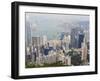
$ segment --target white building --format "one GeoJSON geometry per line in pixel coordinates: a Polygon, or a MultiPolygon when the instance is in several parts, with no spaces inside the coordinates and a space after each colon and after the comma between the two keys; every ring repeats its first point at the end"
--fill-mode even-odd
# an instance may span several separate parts
{"type": "Polygon", "coordinates": [[[56,63],[57,62],[56,57],[57,59],[57,55],[56,52],[52,51],[50,51],[48,55],[44,56],[43,57],[44,63],[49,63],[47,64],[56,63]]]}
{"type": "Polygon", "coordinates": [[[67,51],[69,48],[69,46],[71,38],[70,35],[66,36],[65,34],[62,41],[63,44],[62,44],[65,48],[67,51]]]}
{"type": "Polygon", "coordinates": [[[47,44],[47,36],[45,35],[43,35],[42,39],[43,45],[47,44]]]}
{"type": "Polygon", "coordinates": [[[86,63],[87,61],[87,51],[88,53],[86,42],[85,37],[84,40],[82,44],[82,56],[81,60],[85,61],[83,62],[86,63]]]}
{"type": "Polygon", "coordinates": [[[65,64],[70,65],[71,65],[71,56],[66,56],[65,59],[65,64]]]}

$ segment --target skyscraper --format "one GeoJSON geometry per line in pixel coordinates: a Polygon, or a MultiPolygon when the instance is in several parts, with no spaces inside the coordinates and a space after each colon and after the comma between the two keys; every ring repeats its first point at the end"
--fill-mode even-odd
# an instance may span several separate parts
{"type": "Polygon", "coordinates": [[[70,35],[64,35],[63,39],[62,40],[62,46],[64,46],[67,51],[69,49],[70,39],[70,35]]]}
{"type": "Polygon", "coordinates": [[[80,33],[78,39],[78,48],[81,48],[81,44],[82,44],[84,38],[84,34],[82,33],[80,33]]]}
{"type": "Polygon", "coordinates": [[[41,42],[41,38],[39,37],[32,37],[32,45],[33,47],[36,52],[36,57],[39,57],[40,55],[39,56],[40,52],[41,42]]]}
{"type": "Polygon", "coordinates": [[[47,36],[45,35],[43,35],[43,41],[42,39],[43,45],[45,45],[47,44],[47,36]]]}
{"type": "Polygon", "coordinates": [[[81,61],[82,59],[85,64],[86,64],[87,60],[87,55],[88,53],[87,46],[85,38],[86,39],[84,36],[84,40],[82,44],[82,56],[81,61]]]}
{"type": "Polygon", "coordinates": [[[79,33],[83,33],[83,29],[79,28],[81,27],[75,27],[77,28],[73,28],[71,31],[71,48],[79,48],[80,47],[80,43],[78,42],[81,42],[83,38],[83,37],[84,36],[79,33]],[[81,40],[81,41],[78,40],[82,39],[81,40]]]}
{"type": "Polygon", "coordinates": [[[25,25],[25,43],[26,47],[30,45],[32,40],[31,29],[30,23],[28,22],[26,22],[25,25]]]}
{"type": "Polygon", "coordinates": [[[32,43],[33,47],[39,47],[41,43],[41,41],[40,37],[32,37],[32,43]]]}

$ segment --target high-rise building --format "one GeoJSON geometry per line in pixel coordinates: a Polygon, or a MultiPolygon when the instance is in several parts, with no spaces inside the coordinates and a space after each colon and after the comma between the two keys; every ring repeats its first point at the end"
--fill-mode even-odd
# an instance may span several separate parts
{"type": "Polygon", "coordinates": [[[65,48],[67,51],[69,49],[70,39],[70,35],[64,35],[64,37],[62,41],[63,41],[65,48]]]}
{"type": "MultiPolygon", "coordinates": [[[[78,48],[79,46],[79,39],[83,40],[81,39],[84,37],[80,35],[80,39],[79,37],[79,34],[82,33],[83,33],[83,29],[79,27],[75,27],[77,28],[73,28],[71,31],[71,48],[78,48]]],[[[80,40],[80,42],[81,42],[81,41],[80,40]]]]}
{"type": "Polygon", "coordinates": [[[61,47],[65,49],[65,50],[69,49],[70,41],[71,39],[69,33],[62,32],[60,37],[61,43],[61,47]]]}
{"type": "Polygon", "coordinates": [[[41,38],[39,37],[32,37],[32,43],[33,47],[40,47],[41,43],[41,38]]]}
{"type": "Polygon", "coordinates": [[[31,60],[31,52],[30,47],[26,47],[25,59],[26,62],[30,62],[31,60]]]}
{"type": "Polygon", "coordinates": [[[87,57],[88,51],[86,41],[84,36],[84,40],[82,44],[82,58],[81,59],[84,63],[85,65],[87,61],[87,57]]]}
{"type": "Polygon", "coordinates": [[[85,39],[86,43],[90,42],[89,41],[89,31],[87,30],[84,31],[85,39]]]}
{"type": "Polygon", "coordinates": [[[25,43],[26,47],[30,45],[32,41],[31,28],[31,26],[29,22],[26,22],[25,25],[25,43]]]}
{"type": "Polygon", "coordinates": [[[33,45],[31,48],[31,52],[32,56],[31,54],[32,59],[32,63],[35,63],[36,61],[36,55],[37,51],[35,47],[34,49],[33,45]]]}
{"type": "Polygon", "coordinates": [[[84,34],[82,33],[80,33],[78,39],[78,48],[81,48],[82,43],[84,38],[84,34]]]}
{"type": "Polygon", "coordinates": [[[30,24],[31,23],[27,22],[25,24],[25,56],[26,62],[30,62],[31,60],[31,52],[30,48],[31,40],[31,31],[30,24]]]}
{"type": "Polygon", "coordinates": [[[44,46],[45,45],[47,44],[47,36],[45,35],[43,35],[42,41],[44,46]]]}
{"type": "Polygon", "coordinates": [[[40,50],[41,46],[41,42],[42,44],[41,39],[40,37],[32,37],[32,45],[34,49],[36,52],[36,57],[39,57],[40,52],[41,48],[40,50]]]}

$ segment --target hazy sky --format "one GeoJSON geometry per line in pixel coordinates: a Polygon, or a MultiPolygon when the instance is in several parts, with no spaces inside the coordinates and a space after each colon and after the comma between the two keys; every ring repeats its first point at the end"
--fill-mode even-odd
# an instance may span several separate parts
{"type": "Polygon", "coordinates": [[[77,24],[81,22],[81,26],[83,21],[84,24],[84,22],[87,23],[89,22],[89,16],[87,15],[73,15],[69,14],[71,15],[65,14],[54,14],[40,13],[25,13],[26,21],[25,19],[26,23],[28,23],[26,22],[30,23],[33,33],[32,32],[33,36],[35,36],[39,35],[37,36],[46,35],[49,37],[47,38],[52,38],[56,36],[54,35],[56,35],[60,32],[68,32],[70,31],[72,27],[78,27],[76,26],[80,24],[77,24]]]}

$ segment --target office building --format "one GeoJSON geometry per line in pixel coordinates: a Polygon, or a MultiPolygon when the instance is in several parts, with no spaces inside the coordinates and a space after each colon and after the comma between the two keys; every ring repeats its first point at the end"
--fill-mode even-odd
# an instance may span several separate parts
{"type": "Polygon", "coordinates": [[[78,39],[78,48],[81,48],[82,43],[84,39],[84,34],[82,33],[80,33],[78,39]]]}
{"type": "Polygon", "coordinates": [[[81,46],[79,42],[81,42],[83,38],[83,37],[84,36],[79,33],[83,33],[83,29],[82,29],[79,27],[75,28],[74,27],[71,31],[71,48],[79,48],[81,46]],[[80,37],[79,38],[79,36],[80,36],[80,37]]]}
{"type": "Polygon", "coordinates": [[[32,41],[32,36],[31,31],[32,33],[31,28],[31,26],[29,22],[26,22],[25,25],[25,43],[26,47],[30,45],[32,41]]]}
{"type": "Polygon", "coordinates": [[[87,45],[84,37],[84,40],[82,44],[82,58],[81,59],[84,63],[85,65],[87,62],[87,53],[88,55],[87,45]]]}

